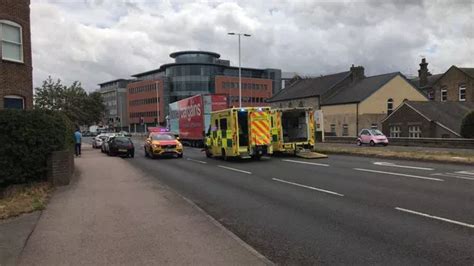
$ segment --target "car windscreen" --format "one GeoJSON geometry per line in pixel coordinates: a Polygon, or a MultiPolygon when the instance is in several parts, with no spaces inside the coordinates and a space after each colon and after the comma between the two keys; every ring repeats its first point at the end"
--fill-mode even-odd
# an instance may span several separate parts
{"type": "Polygon", "coordinates": [[[99,138],[102,140],[104,140],[108,137],[106,136],[101,136],[99,138]]]}
{"type": "Polygon", "coordinates": [[[173,135],[167,134],[155,134],[151,136],[152,140],[175,140],[175,137],[173,135]]]}
{"type": "Polygon", "coordinates": [[[371,130],[369,131],[373,134],[372,135],[378,136],[382,136],[383,134],[381,131],[377,130],[371,130]]]}
{"type": "Polygon", "coordinates": [[[129,138],[121,137],[115,137],[114,140],[115,143],[120,144],[130,144],[131,142],[129,138]]]}

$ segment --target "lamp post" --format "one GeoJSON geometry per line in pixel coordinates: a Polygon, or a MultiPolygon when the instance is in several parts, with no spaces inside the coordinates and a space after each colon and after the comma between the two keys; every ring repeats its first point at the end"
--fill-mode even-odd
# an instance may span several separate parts
{"type": "Polygon", "coordinates": [[[241,73],[241,36],[248,37],[252,36],[249,34],[243,33],[239,33],[229,32],[228,35],[237,35],[238,37],[238,48],[239,66],[239,108],[243,107],[242,106],[242,90],[241,73]]]}
{"type": "Polygon", "coordinates": [[[159,92],[158,88],[159,84],[157,80],[155,83],[156,93],[156,101],[157,101],[156,105],[157,115],[156,125],[158,128],[159,124],[159,100],[158,102],[159,98],[159,92]]]}

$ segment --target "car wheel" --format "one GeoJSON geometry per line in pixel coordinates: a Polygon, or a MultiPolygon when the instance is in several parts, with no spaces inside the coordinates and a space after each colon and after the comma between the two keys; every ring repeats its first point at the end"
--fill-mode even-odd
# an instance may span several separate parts
{"type": "Polygon", "coordinates": [[[226,154],[225,149],[222,149],[222,156],[223,160],[228,161],[229,158],[228,157],[226,154]]]}
{"type": "Polygon", "coordinates": [[[178,158],[183,158],[183,153],[179,154],[178,153],[178,158]]]}
{"type": "Polygon", "coordinates": [[[211,158],[212,156],[212,154],[209,149],[206,148],[205,152],[206,156],[206,157],[211,158]]]}
{"type": "Polygon", "coordinates": [[[375,143],[372,139],[370,142],[370,146],[375,146],[375,143]]]}
{"type": "Polygon", "coordinates": [[[356,141],[357,146],[361,146],[362,144],[363,143],[359,140],[356,141]]]}
{"type": "Polygon", "coordinates": [[[134,158],[134,152],[132,152],[128,155],[132,158],[134,158]]]}
{"type": "Polygon", "coordinates": [[[387,146],[388,144],[389,143],[384,143],[383,146],[387,146]]]}

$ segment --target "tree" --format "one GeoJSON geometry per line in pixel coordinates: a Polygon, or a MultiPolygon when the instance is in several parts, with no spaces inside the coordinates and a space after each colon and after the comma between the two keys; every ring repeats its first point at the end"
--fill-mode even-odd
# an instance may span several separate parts
{"type": "Polygon", "coordinates": [[[88,94],[86,92],[82,87],[81,82],[75,81],[68,87],[62,84],[60,79],[54,82],[50,76],[43,83],[41,87],[34,89],[36,90],[35,99],[35,108],[39,109],[54,110],[63,112],[75,125],[91,125],[97,123],[102,119],[105,108],[100,93],[96,92],[88,94]]]}
{"type": "Polygon", "coordinates": [[[461,135],[465,138],[474,138],[474,110],[473,110],[464,117],[461,124],[461,135]]]}

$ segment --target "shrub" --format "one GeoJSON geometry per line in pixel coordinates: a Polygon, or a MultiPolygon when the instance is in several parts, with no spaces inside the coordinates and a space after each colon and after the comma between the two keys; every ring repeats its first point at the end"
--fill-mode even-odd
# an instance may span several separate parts
{"type": "Polygon", "coordinates": [[[0,186],[4,186],[13,183],[21,183],[45,179],[47,170],[47,157],[54,151],[72,148],[73,144],[73,127],[70,121],[63,114],[56,112],[40,110],[2,110],[0,113],[0,186]]]}
{"type": "Polygon", "coordinates": [[[466,115],[463,119],[461,125],[461,135],[465,138],[474,138],[474,111],[472,111],[466,115]]]}

